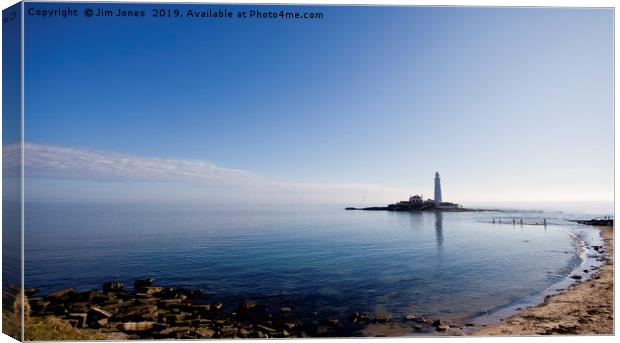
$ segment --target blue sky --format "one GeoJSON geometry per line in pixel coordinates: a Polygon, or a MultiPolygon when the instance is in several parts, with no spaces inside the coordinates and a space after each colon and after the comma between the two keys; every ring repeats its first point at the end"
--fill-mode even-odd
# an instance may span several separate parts
{"type": "MultiPolygon", "coordinates": [[[[177,19],[147,18],[26,18],[26,139],[33,151],[30,199],[145,201],[160,198],[207,201],[225,197],[231,201],[279,202],[303,199],[314,202],[380,203],[414,193],[432,194],[432,176],[437,169],[443,176],[445,199],[454,201],[581,200],[609,200],[613,198],[613,72],[612,10],[600,9],[364,7],[273,7],[278,9],[325,13],[323,20],[225,19],[177,19]],[[211,177],[214,168],[229,176],[232,180],[211,177]],[[188,178],[186,167],[202,176],[188,178]]],[[[267,6],[223,6],[236,11],[267,6]]],[[[29,4],[25,7],[56,8],[55,4],[29,4]]],[[[179,4],[169,8],[190,8],[179,4]]],[[[116,4],[97,7],[118,8],[116,4]]]]}

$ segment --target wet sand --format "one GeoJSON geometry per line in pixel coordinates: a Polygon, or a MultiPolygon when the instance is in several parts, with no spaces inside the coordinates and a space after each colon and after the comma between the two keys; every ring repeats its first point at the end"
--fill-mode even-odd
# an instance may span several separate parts
{"type": "Polygon", "coordinates": [[[498,335],[507,336],[563,334],[594,335],[612,335],[614,331],[613,320],[614,316],[613,287],[613,260],[614,252],[613,227],[601,227],[600,231],[605,244],[605,261],[596,275],[584,282],[577,283],[560,293],[547,297],[543,304],[524,310],[500,323],[489,326],[473,333],[478,336],[494,336],[498,335]]]}

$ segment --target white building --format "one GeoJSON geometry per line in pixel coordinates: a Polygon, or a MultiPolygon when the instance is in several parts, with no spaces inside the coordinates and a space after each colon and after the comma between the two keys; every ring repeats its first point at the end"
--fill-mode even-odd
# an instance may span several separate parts
{"type": "Polygon", "coordinates": [[[434,194],[434,201],[436,206],[441,204],[442,200],[441,187],[440,181],[440,177],[438,172],[437,171],[435,175],[434,194]]]}
{"type": "Polygon", "coordinates": [[[448,202],[443,202],[442,199],[441,185],[440,181],[440,177],[438,172],[436,172],[435,177],[435,185],[434,202],[435,208],[440,209],[456,209],[460,208],[460,205],[454,203],[448,202]]]}
{"type": "Polygon", "coordinates": [[[409,204],[413,206],[421,206],[423,203],[423,197],[420,195],[414,195],[409,198],[409,204]]]}

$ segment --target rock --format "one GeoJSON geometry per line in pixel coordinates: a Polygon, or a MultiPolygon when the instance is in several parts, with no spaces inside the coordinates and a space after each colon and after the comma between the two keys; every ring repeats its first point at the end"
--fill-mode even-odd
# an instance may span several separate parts
{"type": "Polygon", "coordinates": [[[283,321],[282,326],[289,330],[291,330],[295,328],[296,326],[297,328],[297,324],[292,322],[284,322],[283,321]]]}
{"type": "Polygon", "coordinates": [[[155,323],[153,326],[153,330],[157,330],[159,331],[164,330],[170,327],[170,325],[165,323],[155,323]]]}
{"type": "Polygon", "coordinates": [[[173,326],[175,327],[170,327],[166,329],[162,330],[158,333],[158,336],[166,337],[179,338],[188,333],[189,333],[190,329],[190,328],[186,326],[180,327],[182,326],[173,326]]]}
{"type": "Polygon", "coordinates": [[[172,299],[176,297],[178,293],[174,288],[166,287],[165,289],[164,287],[160,295],[163,298],[168,299],[172,299]]]}
{"type": "Polygon", "coordinates": [[[87,327],[87,313],[69,313],[67,317],[70,319],[74,319],[77,320],[75,327],[82,328],[87,327]]]}
{"type": "Polygon", "coordinates": [[[47,297],[50,298],[61,298],[75,294],[75,289],[73,288],[64,288],[49,293],[47,297]]]}
{"type": "Polygon", "coordinates": [[[437,329],[439,331],[444,331],[448,329],[449,327],[449,325],[439,319],[433,321],[431,325],[437,329]]]}
{"type": "Polygon", "coordinates": [[[190,340],[195,340],[200,338],[200,336],[196,333],[190,329],[190,331],[189,331],[182,336],[181,339],[190,340]]]}
{"type": "Polygon", "coordinates": [[[213,321],[209,319],[200,318],[198,319],[194,319],[192,325],[195,326],[206,326],[204,325],[211,326],[209,325],[213,323],[213,321]]]}
{"type": "Polygon", "coordinates": [[[412,321],[416,320],[416,316],[413,314],[409,314],[405,316],[405,320],[410,321],[412,321]]]}
{"type": "Polygon", "coordinates": [[[117,299],[125,301],[128,300],[134,300],[135,298],[134,294],[130,294],[130,293],[125,291],[119,290],[119,291],[111,293],[108,293],[108,295],[114,295],[117,299]]]}
{"type": "Polygon", "coordinates": [[[103,291],[106,292],[118,292],[123,290],[124,289],[124,285],[123,282],[117,281],[113,282],[108,282],[103,284],[103,291]]]}
{"type": "Polygon", "coordinates": [[[89,327],[98,328],[100,328],[106,326],[108,323],[108,318],[104,318],[97,321],[89,323],[89,327]]]}
{"type": "Polygon", "coordinates": [[[249,311],[253,310],[256,306],[256,302],[248,300],[242,301],[244,302],[239,303],[238,309],[241,311],[249,311]]]}
{"type": "Polygon", "coordinates": [[[119,308],[119,312],[113,315],[113,318],[118,321],[133,321],[138,320],[142,321],[144,314],[152,314],[157,311],[157,307],[153,305],[143,305],[139,304],[141,305],[130,306],[119,308]]]}
{"type": "Polygon", "coordinates": [[[349,319],[350,321],[354,323],[359,322],[365,322],[370,321],[371,317],[370,318],[370,314],[363,312],[356,312],[350,316],[349,319]]]}
{"type": "Polygon", "coordinates": [[[220,329],[220,335],[223,337],[232,337],[236,334],[238,333],[238,329],[236,327],[232,326],[225,326],[221,328],[220,329]]]}
{"type": "Polygon", "coordinates": [[[582,276],[578,275],[573,275],[569,277],[576,280],[578,280],[582,279],[582,276]]]}
{"type": "Polygon", "coordinates": [[[122,323],[121,328],[123,331],[130,332],[136,332],[147,331],[153,328],[154,324],[157,324],[153,322],[125,322],[127,323],[122,323]]]}
{"type": "Polygon", "coordinates": [[[392,315],[385,312],[379,311],[381,312],[376,313],[375,317],[375,321],[379,323],[381,323],[390,322],[392,319],[392,315]]]}
{"type": "Polygon", "coordinates": [[[138,292],[139,292],[148,296],[151,296],[155,294],[161,293],[163,290],[163,288],[161,287],[139,287],[141,288],[137,288],[138,292]]]}
{"type": "Polygon", "coordinates": [[[170,313],[177,314],[181,313],[181,311],[179,307],[173,306],[172,305],[167,308],[167,309],[170,313]]]}
{"type": "Polygon", "coordinates": [[[149,305],[155,305],[159,304],[160,299],[151,297],[144,295],[146,296],[142,298],[137,300],[142,304],[149,305]]]}
{"type": "Polygon", "coordinates": [[[44,300],[32,301],[34,300],[30,299],[29,303],[31,307],[31,310],[39,313],[44,312],[51,303],[50,301],[44,300]]]}
{"type": "Polygon", "coordinates": [[[192,289],[191,291],[190,289],[188,296],[192,299],[200,299],[202,296],[203,298],[204,293],[203,289],[192,289]]]}
{"type": "Polygon", "coordinates": [[[62,316],[66,314],[67,312],[66,308],[65,308],[64,304],[51,304],[46,308],[46,312],[51,313],[58,316],[62,316]]]}
{"type": "Polygon", "coordinates": [[[449,325],[447,324],[443,324],[436,327],[438,328],[435,328],[439,331],[445,331],[449,329],[449,325]]]}
{"type": "Polygon", "coordinates": [[[28,299],[27,299],[29,303],[33,303],[44,300],[44,298],[42,297],[38,297],[30,296],[32,297],[28,297],[28,299]]]}
{"type": "Polygon", "coordinates": [[[318,326],[317,331],[316,330],[317,335],[323,335],[327,334],[330,330],[330,328],[326,326],[320,325],[322,326],[318,326]]]}
{"type": "Polygon", "coordinates": [[[145,313],[147,314],[143,314],[140,316],[141,320],[148,321],[157,321],[159,317],[157,313],[145,313]]]}
{"type": "Polygon", "coordinates": [[[138,279],[134,281],[134,287],[135,289],[152,286],[155,280],[152,278],[147,278],[143,279],[138,279]]]}
{"type": "Polygon", "coordinates": [[[202,338],[211,338],[215,335],[215,331],[208,327],[200,327],[195,330],[198,335],[202,338]]]}
{"type": "Polygon", "coordinates": [[[88,300],[91,304],[100,305],[107,303],[109,303],[114,300],[108,295],[103,294],[96,292],[93,293],[89,295],[90,300],[88,300]]]}
{"type": "Polygon", "coordinates": [[[337,318],[329,318],[328,320],[327,318],[327,323],[333,326],[338,326],[339,324],[339,319],[337,318]]]}
{"type": "Polygon", "coordinates": [[[24,288],[24,295],[29,298],[33,296],[40,290],[36,288],[24,288]]]}
{"type": "Polygon", "coordinates": [[[263,332],[270,333],[268,334],[272,334],[278,331],[274,329],[257,323],[256,328],[263,332]]]}
{"type": "Polygon", "coordinates": [[[190,320],[180,320],[182,321],[177,321],[175,324],[175,326],[192,326],[192,321],[190,320]]]}
{"type": "Polygon", "coordinates": [[[200,299],[203,295],[203,289],[185,289],[181,288],[177,289],[171,288],[164,288],[161,296],[168,298],[176,298],[185,300],[189,298],[194,299],[200,299]]]}
{"type": "Polygon", "coordinates": [[[165,315],[165,322],[168,323],[175,323],[179,322],[183,320],[185,316],[184,314],[167,314],[169,315],[165,315]]]}
{"type": "Polygon", "coordinates": [[[162,299],[158,301],[158,306],[162,308],[168,308],[173,305],[182,303],[182,300],[180,299],[162,299]]]}
{"type": "Polygon", "coordinates": [[[98,293],[97,290],[91,290],[89,291],[79,292],[75,294],[76,301],[85,302],[87,302],[91,303],[93,298],[97,296],[98,293]]]}
{"type": "Polygon", "coordinates": [[[105,310],[101,309],[97,307],[92,307],[88,312],[87,322],[89,323],[99,321],[97,320],[106,319],[112,317],[111,313],[105,310]]]}
{"type": "Polygon", "coordinates": [[[288,314],[292,312],[292,309],[289,307],[281,307],[280,310],[281,313],[284,314],[288,314]]]}
{"type": "Polygon", "coordinates": [[[72,303],[69,307],[69,312],[78,313],[84,312],[88,312],[90,308],[91,304],[87,302],[79,302],[75,303],[72,303]]]}
{"type": "Polygon", "coordinates": [[[191,305],[190,306],[191,310],[192,310],[196,312],[209,312],[211,309],[211,305],[209,304],[193,304],[191,305]]]}
{"type": "Polygon", "coordinates": [[[130,336],[122,332],[115,331],[117,332],[106,332],[105,335],[105,340],[118,341],[122,341],[129,340],[129,338],[130,336]]]}
{"type": "Polygon", "coordinates": [[[215,303],[214,306],[215,309],[218,310],[222,309],[223,305],[223,303],[219,302],[217,303],[215,303]]]}
{"type": "Polygon", "coordinates": [[[239,330],[239,334],[243,337],[247,337],[249,336],[251,332],[244,328],[240,328],[239,330]]]}
{"type": "Polygon", "coordinates": [[[101,331],[106,333],[111,332],[120,332],[122,325],[122,323],[120,322],[113,322],[109,320],[108,319],[108,324],[104,325],[106,326],[102,328],[100,328],[101,331]]]}

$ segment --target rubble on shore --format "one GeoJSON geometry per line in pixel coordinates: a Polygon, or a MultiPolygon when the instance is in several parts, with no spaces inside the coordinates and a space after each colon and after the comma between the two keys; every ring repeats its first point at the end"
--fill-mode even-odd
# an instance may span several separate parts
{"type": "Polygon", "coordinates": [[[410,314],[400,319],[382,311],[374,314],[357,312],[344,316],[325,316],[299,307],[287,293],[258,299],[245,299],[236,301],[219,299],[198,289],[175,288],[156,286],[154,279],[142,279],[134,281],[134,287],[129,289],[120,281],[106,282],[101,289],[79,292],[72,288],[57,289],[44,296],[36,296],[37,289],[24,289],[30,305],[30,316],[34,318],[52,317],[66,322],[77,329],[90,328],[102,333],[107,339],[197,339],[220,338],[270,338],[339,337],[362,336],[366,326],[381,324],[399,325],[404,332],[414,333],[441,334],[445,329],[445,325],[432,325],[437,322],[410,314]]]}

